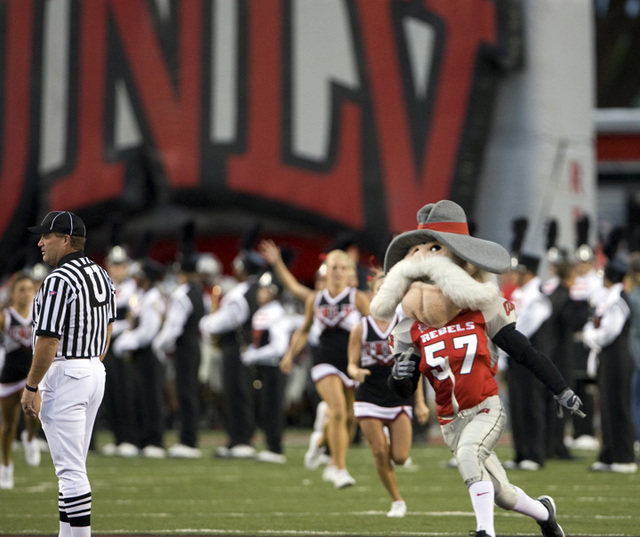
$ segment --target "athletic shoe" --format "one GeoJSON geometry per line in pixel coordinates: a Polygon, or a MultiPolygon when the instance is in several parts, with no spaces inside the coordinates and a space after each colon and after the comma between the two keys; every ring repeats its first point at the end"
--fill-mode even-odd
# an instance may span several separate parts
{"type": "Polygon", "coordinates": [[[324,447],[319,446],[318,442],[322,437],[322,431],[314,431],[310,436],[309,445],[308,449],[304,456],[304,465],[307,470],[316,470],[321,464],[320,456],[324,453],[324,447]]]}
{"type": "Polygon", "coordinates": [[[545,507],[549,513],[549,519],[543,522],[538,522],[541,528],[543,537],[565,537],[565,534],[563,530],[556,520],[556,508],[554,500],[549,496],[545,495],[538,498],[538,499],[545,507]]]}
{"type": "Polygon", "coordinates": [[[221,446],[217,448],[213,451],[213,456],[219,458],[230,458],[230,451],[228,447],[226,446],[221,446]]]}
{"type": "Polygon", "coordinates": [[[520,462],[518,466],[520,470],[532,471],[536,471],[540,470],[541,466],[540,464],[536,462],[531,460],[525,459],[520,462]]]}
{"type": "Polygon", "coordinates": [[[102,456],[103,455],[109,457],[115,456],[117,453],[117,446],[113,443],[106,443],[101,449],[102,456]]]}
{"type": "Polygon", "coordinates": [[[392,502],[390,511],[388,512],[386,516],[392,518],[401,518],[405,516],[407,510],[406,503],[402,500],[392,502]]]}
{"type": "Polygon", "coordinates": [[[327,418],[328,409],[328,405],[325,401],[321,401],[317,406],[316,411],[316,416],[314,422],[313,430],[316,432],[322,432],[325,423],[327,418]]]}
{"type": "Polygon", "coordinates": [[[239,444],[229,448],[229,458],[248,459],[252,459],[256,457],[256,449],[249,445],[243,444],[239,444]]]}
{"type": "Polygon", "coordinates": [[[139,448],[133,444],[128,442],[121,442],[116,448],[116,455],[126,458],[130,458],[137,457],[140,453],[139,448]]]}
{"type": "Polygon", "coordinates": [[[283,454],[274,452],[267,450],[263,450],[258,452],[256,456],[256,460],[260,462],[272,463],[277,464],[282,464],[286,463],[286,456],[283,454]]]}
{"type": "Polygon", "coordinates": [[[13,472],[14,468],[12,462],[8,466],[0,465],[0,489],[13,489],[14,485],[13,472]]]}
{"type": "Polygon", "coordinates": [[[323,481],[328,482],[333,482],[336,474],[337,472],[337,467],[331,464],[327,465],[323,471],[322,477],[323,481]]]}
{"type": "Polygon", "coordinates": [[[400,465],[398,465],[392,460],[390,460],[391,466],[394,468],[399,468],[408,471],[416,471],[419,469],[419,465],[413,463],[412,458],[408,457],[404,463],[400,465]]]}
{"type": "Polygon", "coordinates": [[[612,463],[610,466],[610,471],[618,473],[636,473],[638,468],[637,464],[632,462],[633,463],[612,463]]]}
{"type": "Polygon", "coordinates": [[[414,464],[411,457],[409,456],[401,466],[405,468],[411,468],[415,465],[414,464]]]}
{"type": "Polygon", "coordinates": [[[168,455],[173,458],[198,459],[202,457],[200,449],[182,444],[177,444],[168,448],[168,455]]]}
{"type": "Polygon", "coordinates": [[[606,472],[611,471],[611,469],[610,465],[599,461],[595,462],[589,466],[589,470],[595,472],[606,472]]]}
{"type": "Polygon", "coordinates": [[[141,455],[146,458],[162,459],[166,457],[166,453],[164,449],[160,447],[152,445],[149,445],[144,447],[141,451],[141,455]]]}
{"type": "Polygon", "coordinates": [[[506,461],[502,464],[504,469],[509,470],[519,469],[521,465],[517,462],[513,460],[509,460],[507,461],[506,461]]]}
{"type": "Polygon", "coordinates": [[[25,457],[26,461],[28,465],[34,467],[39,466],[41,459],[41,455],[38,443],[35,437],[30,441],[28,439],[28,434],[25,429],[21,434],[21,440],[24,447],[25,457]]]}
{"type": "Polygon", "coordinates": [[[577,438],[573,440],[571,447],[577,450],[586,450],[595,451],[599,449],[600,445],[598,440],[594,437],[590,435],[582,435],[577,438]]]}
{"type": "Polygon", "coordinates": [[[473,530],[469,532],[469,536],[472,537],[492,537],[488,535],[485,530],[473,530]]]}
{"type": "Polygon", "coordinates": [[[347,469],[341,469],[336,471],[333,481],[335,488],[340,489],[348,487],[354,485],[356,482],[354,478],[350,475],[347,469]]]}

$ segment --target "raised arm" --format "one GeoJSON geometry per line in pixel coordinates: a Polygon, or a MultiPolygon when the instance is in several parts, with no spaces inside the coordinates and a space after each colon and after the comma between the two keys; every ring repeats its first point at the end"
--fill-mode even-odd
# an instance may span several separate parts
{"type": "Polygon", "coordinates": [[[314,293],[314,290],[300,283],[294,275],[289,270],[282,258],[280,249],[272,239],[263,239],[258,245],[258,251],[269,264],[278,279],[286,289],[290,291],[296,298],[303,302],[314,293]]]}

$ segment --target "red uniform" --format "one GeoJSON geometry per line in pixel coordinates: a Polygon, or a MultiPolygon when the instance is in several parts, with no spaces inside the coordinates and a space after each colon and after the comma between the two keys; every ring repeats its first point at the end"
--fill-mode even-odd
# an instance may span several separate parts
{"type": "Polygon", "coordinates": [[[488,397],[498,394],[498,386],[495,378],[498,360],[498,349],[491,339],[504,327],[516,321],[513,305],[504,299],[500,299],[483,310],[462,312],[442,328],[432,328],[412,319],[404,319],[395,329],[392,335],[393,353],[398,354],[413,346],[417,354],[421,355],[419,369],[433,387],[436,395],[437,410],[440,423],[447,423],[457,415],[459,411],[476,406],[488,397]]]}

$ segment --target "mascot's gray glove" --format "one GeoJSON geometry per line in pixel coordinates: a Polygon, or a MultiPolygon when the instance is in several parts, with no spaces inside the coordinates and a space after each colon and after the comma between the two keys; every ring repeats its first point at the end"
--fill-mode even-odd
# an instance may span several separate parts
{"type": "Polygon", "coordinates": [[[562,419],[563,415],[563,407],[567,409],[572,413],[582,418],[586,417],[586,414],[581,410],[582,402],[580,398],[569,388],[567,388],[559,394],[554,396],[556,403],[557,416],[562,419]]]}
{"type": "Polygon", "coordinates": [[[406,350],[397,357],[395,363],[392,368],[392,377],[396,380],[412,379],[414,374],[415,366],[415,362],[411,358],[413,354],[412,349],[406,350]]]}

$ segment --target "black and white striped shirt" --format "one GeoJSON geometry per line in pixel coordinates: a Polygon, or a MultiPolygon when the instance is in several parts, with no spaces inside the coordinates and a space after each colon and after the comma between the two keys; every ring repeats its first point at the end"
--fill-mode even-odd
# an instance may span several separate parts
{"type": "Polygon", "coordinates": [[[115,287],[105,270],[78,251],[64,257],[57,268],[45,278],[34,300],[33,316],[34,320],[33,343],[35,348],[36,337],[42,335],[50,336],[61,340],[55,357],[62,358],[85,358],[98,357],[106,351],[107,343],[107,327],[116,318],[115,287]]]}

